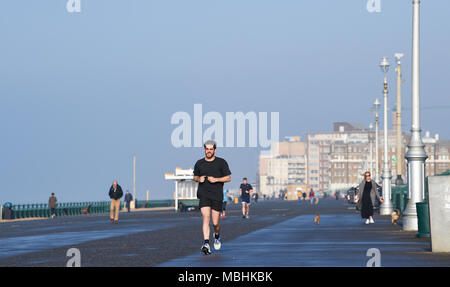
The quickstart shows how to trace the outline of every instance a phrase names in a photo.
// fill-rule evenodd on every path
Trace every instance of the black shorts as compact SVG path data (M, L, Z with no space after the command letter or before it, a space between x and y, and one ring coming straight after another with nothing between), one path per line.
M199 208L206 207L212 207L210 208L216 211L221 212L223 207L222 204L222 200L217 201L209 198L203 197L201 197L199 203Z

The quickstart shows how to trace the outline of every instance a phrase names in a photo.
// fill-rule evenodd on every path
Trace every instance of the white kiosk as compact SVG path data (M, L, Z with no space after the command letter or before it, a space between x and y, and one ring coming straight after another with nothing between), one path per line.
M174 194L175 206L175 211L179 210L178 209L178 199L197 199L196 193L198 187L198 183L193 180L194 176L193 173L193 169L184 170L180 168L176 168L175 174L171 173L165 173L165 180L171 180L175 181L175 190Z

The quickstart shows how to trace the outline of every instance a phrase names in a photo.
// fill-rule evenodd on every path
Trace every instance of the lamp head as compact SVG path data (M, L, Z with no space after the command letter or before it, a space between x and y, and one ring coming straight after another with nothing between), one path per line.
M377 98L374 103L374 107L377 111L378 110L380 106L380 102L378 98Z
M397 60L397 64L400 65L400 59L405 56L404 55L403 53L395 53L395 57Z
M380 66L380 67L383 72L383 73L387 73L390 65L386 56L384 56L381 61Z

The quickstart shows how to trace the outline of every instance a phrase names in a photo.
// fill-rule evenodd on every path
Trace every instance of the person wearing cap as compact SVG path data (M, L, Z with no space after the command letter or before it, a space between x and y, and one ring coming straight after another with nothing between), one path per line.
M247 183L247 178L244 177L243 179L243 183L240 185L240 189L242 206L242 210L243 218L247 219L249 218L250 200L250 195L252 191L253 193L253 189L251 185Z
M197 161L194 167L194 180L198 182L197 196L199 199L199 208L200 208L203 220L202 228L203 232L204 240L201 250L206 255L211 254L211 249L209 244L210 232L210 221L212 220L214 231L214 246L215 250L219 250L221 247L220 230L220 215L223 209L223 187L225 182L231 181L231 172L227 162L222 158L215 156L216 148L216 143L212 140L205 142L204 149L205 157Z

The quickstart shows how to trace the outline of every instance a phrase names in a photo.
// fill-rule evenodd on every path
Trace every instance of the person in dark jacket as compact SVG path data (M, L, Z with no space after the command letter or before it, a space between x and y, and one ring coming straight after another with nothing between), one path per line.
M114 181L109 191L109 195L111 199L110 216L111 223L113 223L117 224L118 222L119 213L120 205L120 199L123 195L123 193L122 189L120 185L118 185L117 181Z
M52 193L50 199L49 197L49 201L48 205L51 211L51 218L54 218L56 216L56 212L55 214L57 200L55 195L56 194Z
M377 183L371 179L370 172L366 171L364 175L365 179L360 183L358 193L357 191L358 199L358 206L361 211L361 217L366 219L365 224L374 224L373 215L373 208L375 205L376 198L382 203L385 201L381 198L377 190Z
M125 201L128 212L130 212L130 203L133 199L133 197L129 191L127 189L124 200Z

